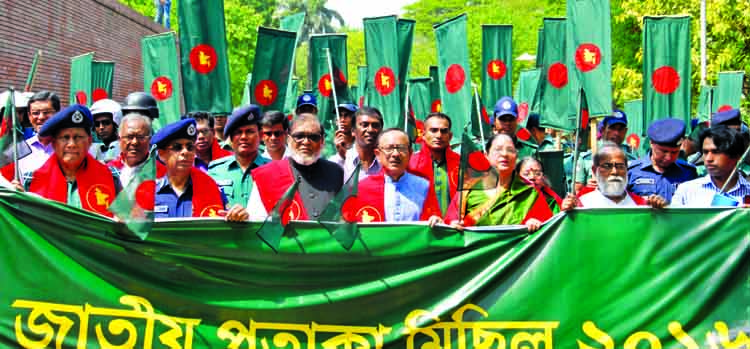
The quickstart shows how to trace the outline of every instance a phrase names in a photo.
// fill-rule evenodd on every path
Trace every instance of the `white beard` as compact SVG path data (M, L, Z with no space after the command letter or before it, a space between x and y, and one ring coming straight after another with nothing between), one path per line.
M618 197L624 195L627 183L627 174L624 176L611 176L607 177L601 176L597 174L597 186L599 190L604 196L611 197Z
M308 166L318 161L321 155L318 153L311 156L307 156L300 154L296 152L293 152L291 156L293 161L301 165Z

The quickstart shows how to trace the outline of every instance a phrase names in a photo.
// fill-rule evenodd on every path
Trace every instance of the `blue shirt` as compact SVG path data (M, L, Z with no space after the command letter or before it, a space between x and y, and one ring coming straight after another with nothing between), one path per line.
M665 169L665 173L660 173L654 168L650 159L651 153L629 164L628 173L628 181L627 190L645 198L650 195L657 194L664 198L669 204L677 188L680 184L694 179L698 177L695 167L681 160L677 160L674 164Z
M686 182L679 186L673 198L671 206L696 207L711 207L714 195L720 192L721 189L716 186L711 179L709 175ZM738 180L734 187L727 189L725 195L733 198L741 204L743 203L746 196L750 196L750 183L744 177L739 176Z
M421 177L405 172L397 182L385 174L384 193L385 222L419 221L427 194L429 185L429 181Z
M192 179L188 179L184 192L179 197L170 184L167 175L157 180L156 195L155 199L154 214L154 218L168 218L189 217L193 216L192 198L193 194L192 187ZM222 192L222 202L226 205L227 199Z

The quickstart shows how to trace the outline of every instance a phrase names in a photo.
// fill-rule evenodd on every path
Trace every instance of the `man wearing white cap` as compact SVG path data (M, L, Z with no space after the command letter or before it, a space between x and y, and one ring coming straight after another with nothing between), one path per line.
M91 105L91 110L94 120L94 131L101 142L93 143L89 150L90 154L96 159L101 162L106 163L120 156L120 148L118 140L118 129L122 116L122 110L120 104L110 99L102 99Z

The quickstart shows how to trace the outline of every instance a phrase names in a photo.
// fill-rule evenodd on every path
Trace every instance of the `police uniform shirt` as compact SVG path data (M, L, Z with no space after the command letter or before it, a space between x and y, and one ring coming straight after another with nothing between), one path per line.
M628 183L627 190L643 197L655 194L659 195L669 202L671 202L672 197L677 188L681 183L697 178L697 173L695 167L681 160L677 161L665 169L664 173L658 173L651 162L650 153L644 157L630 163L628 170Z
M230 155L223 158L212 161L208 167L208 174L214 179L224 195L226 196L230 207L236 204L244 206L247 204L253 185L251 171L256 168L272 161L258 154L247 169L243 171L237 160L235 155Z
M168 218L189 217L193 217L192 197L193 199L192 178L188 179L184 192L179 194L172 188L167 176L165 176L157 180L157 184L154 211L154 218ZM226 197L222 194L222 200L225 206L227 201Z
M541 151L556 150L555 143L553 139L549 136L547 135L538 146L538 151Z

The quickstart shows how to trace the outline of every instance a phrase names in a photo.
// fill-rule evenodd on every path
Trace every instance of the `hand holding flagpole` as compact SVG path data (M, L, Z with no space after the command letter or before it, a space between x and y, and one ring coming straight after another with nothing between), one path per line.
M329 69L329 75L331 83L331 94L333 98L335 114L336 114L336 125L338 126L340 123L340 114L338 108L338 104L336 92L336 87L334 77L333 67L332 60L329 48L323 48L326 52Z

